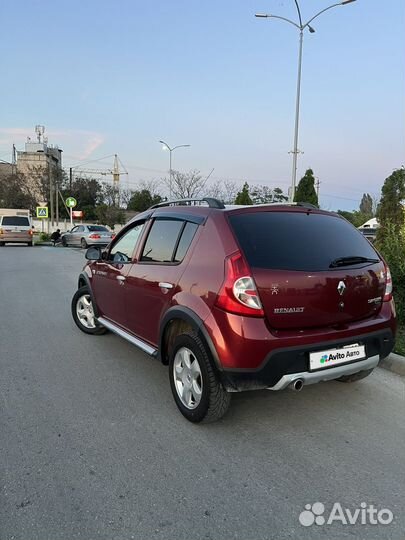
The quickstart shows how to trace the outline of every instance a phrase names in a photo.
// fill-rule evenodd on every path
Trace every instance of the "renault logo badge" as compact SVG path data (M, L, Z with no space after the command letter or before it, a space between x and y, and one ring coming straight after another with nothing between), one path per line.
M337 288L339 295L342 296L344 294L346 287L345 283L342 281L340 281Z

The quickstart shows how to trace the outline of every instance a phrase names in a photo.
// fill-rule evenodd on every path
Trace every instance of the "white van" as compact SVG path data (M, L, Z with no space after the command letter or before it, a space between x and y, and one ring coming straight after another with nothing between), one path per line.
M3 246L7 243L25 243L29 246L33 246L33 229L31 219L28 215L0 215L0 246Z

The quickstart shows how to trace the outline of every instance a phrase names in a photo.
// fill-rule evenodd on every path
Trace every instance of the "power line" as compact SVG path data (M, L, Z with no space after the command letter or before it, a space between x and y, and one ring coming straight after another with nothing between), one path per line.
M106 156L96 159L84 161L81 161L75 165L70 166L70 168L74 168L79 167L85 165L89 163L97 162L114 157L115 154L111 154L111 155Z

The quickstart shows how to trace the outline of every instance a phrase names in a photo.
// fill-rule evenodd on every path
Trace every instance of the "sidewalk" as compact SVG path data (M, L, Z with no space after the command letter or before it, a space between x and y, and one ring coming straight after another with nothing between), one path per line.
M381 361L380 360L379 366L400 376L405 376L405 357L392 352L388 357Z

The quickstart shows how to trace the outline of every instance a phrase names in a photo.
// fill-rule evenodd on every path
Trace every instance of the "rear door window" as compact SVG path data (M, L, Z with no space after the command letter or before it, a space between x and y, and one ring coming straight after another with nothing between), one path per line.
M184 228L174 256L174 262L181 262L184 258L197 230L198 226L196 223L187 222Z
M344 219L324 214L297 212L272 212L253 212L229 215L229 220L241 247L251 267L281 270L322 271L330 269L330 264L337 259L347 257L363 257L373 259L379 258L376 252L362 234Z
M178 244L179 236L183 229L184 221L180 220L160 219L156 219L153 224L150 231L145 244L141 258L141 262L146 262L169 263L174 262L174 251Z
M17 227L26 226L30 226L29 218L28 217L20 216L4 216L2 221L2 225L5 226L19 226Z
M100 226L96 225L96 226L91 225L86 228L91 232L108 232L108 230L106 227L102 226Z

